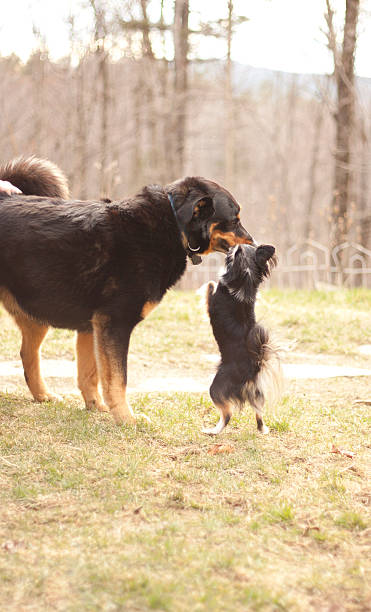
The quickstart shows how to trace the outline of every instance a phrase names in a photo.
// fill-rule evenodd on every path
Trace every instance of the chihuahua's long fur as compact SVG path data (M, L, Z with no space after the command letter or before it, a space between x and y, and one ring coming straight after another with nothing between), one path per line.
M229 251L226 257L226 270L218 284L210 282L207 287L206 294L207 308L214 335L222 357L210 389L211 399L221 412L220 420L215 427L202 429L205 434L217 435L228 425L234 407L241 409L248 401L255 410L258 431L268 434L269 428L264 424L262 414L267 391L279 389L280 372L278 351L271 345L268 331L256 322L255 305L258 289L264 279L270 275L271 268L276 264L275 248L270 245L251 246L247 245L239 245Z

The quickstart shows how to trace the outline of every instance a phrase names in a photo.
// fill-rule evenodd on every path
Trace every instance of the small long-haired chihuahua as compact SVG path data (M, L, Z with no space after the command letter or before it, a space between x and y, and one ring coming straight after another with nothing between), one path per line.
M268 245L253 246L247 245L238 245L229 251L226 257L226 269L218 284L212 281L207 285L206 294L207 307L212 329L221 354L221 360L210 388L211 399L221 412L220 420L215 427L202 429L204 433L214 435L219 434L229 422L234 406L241 409L247 401L255 409L258 431L268 434L269 428L263 423L262 412L267 391L278 391L280 384L280 365L279 352L271 345L268 331L256 322L255 305L258 289L263 280L270 275L271 268L276 265L275 247Z

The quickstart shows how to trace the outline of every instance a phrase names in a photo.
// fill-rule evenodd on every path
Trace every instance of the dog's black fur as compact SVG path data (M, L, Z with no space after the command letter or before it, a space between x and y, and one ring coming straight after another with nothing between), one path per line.
M40 374L38 350L49 325L78 331L77 351L78 383L88 408L96 407L105 411L107 405L118 423L135 421L134 416L125 399L127 372L127 355L131 331L162 298L168 288L174 285L185 271L187 258L217 250L224 252L237 243L253 243L252 239L239 221L239 206L231 194L214 182L198 177L189 177L164 187L156 185L144 187L134 198L113 202L64 200L68 197L67 181L59 169L49 162L35 158L21 158L0 169L0 178L11 182L27 195L0 195L0 298L21 329L23 337L21 354L27 383L35 398L40 401L52 398ZM97 390L98 376L103 388L104 404Z
M270 273L270 269L276 263L274 246L268 245L254 246L246 245L238 245L229 251L226 258L226 270L217 285L211 281L207 287L207 306L211 324L221 355L221 361L210 389L210 397L221 412L220 422L213 428L203 429L204 433L217 434L223 430L231 418L233 407L242 408L247 401L255 408L258 430L265 433L269 430L264 424L262 414L265 398L265 388L264 375L268 370L276 379L277 368L270 368L275 360L278 367L277 354L270 344L268 331L255 321L255 304L258 287Z

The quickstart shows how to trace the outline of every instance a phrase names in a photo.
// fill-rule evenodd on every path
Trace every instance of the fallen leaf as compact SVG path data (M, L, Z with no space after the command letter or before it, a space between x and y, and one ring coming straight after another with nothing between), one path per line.
M355 454L354 452L341 449L337 448L333 443L332 448L333 449L329 452L336 454L339 454L350 458L354 458Z
M10 540L6 541L2 544L2 549L7 552L14 552L18 549L24 547L24 542L15 540L14 541Z
M310 531L315 531L319 532L320 531L320 527L316 526L312 526L308 525L310 526L306 526L303 531L303 536L307 536Z
M197 447L193 446L185 446L187 447L179 448L177 449L175 454L173 454L169 455L169 458L175 461L179 459L181 456L196 455L200 454L201 453L201 449Z
M227 453L232 453L234 452L234 448L232 445L228 444L216 444L214 445L208 449L208 454L214 455L218 454Z
M362 471L358 469L355 465L351 464L339 471L339 474L341 474L347 471L351 471L355 473L358 476L362 478L364 478L364 475Z
M371 494L365 493L367 494L361 493L359 496L361 503L367 506L370 506L371 504Z

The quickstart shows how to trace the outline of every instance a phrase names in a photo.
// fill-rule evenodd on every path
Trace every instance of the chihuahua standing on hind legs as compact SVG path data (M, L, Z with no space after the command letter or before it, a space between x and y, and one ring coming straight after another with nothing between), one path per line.
M202 429L205 434L216 435L223 431L232 416L233 407L242 409L245 403L249 402L255 411L258 430L262 433L269 433L268 427L264 424L262 414L267 390L278 389L280 381L280 365L279 352L271 345L268 331L255 321L255 306L258 289L264 279L270 275L271 268L276 265L275 248L270 245L251 246L247 245L239 245L229 250L226 259L226 269L218 284L212 281L207 285L206 298L208 312L214 335L222 358L210 389L210 396L216 407L220 408L221 418L215 427Z

